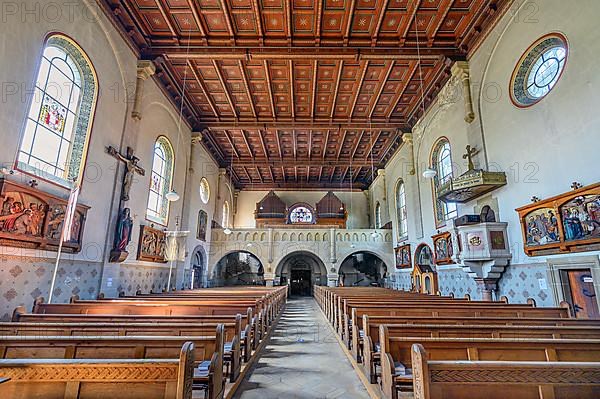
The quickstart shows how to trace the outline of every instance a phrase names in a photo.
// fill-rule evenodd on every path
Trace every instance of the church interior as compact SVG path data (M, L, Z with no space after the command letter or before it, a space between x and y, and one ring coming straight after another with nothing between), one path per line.
M85 0L63 1L16 0L0 2L1 167L0 192L0 395L8 399L374 398L455 399L598 399L600 392L600 168L592 166L600 144L600 30L597 26L598 0Z

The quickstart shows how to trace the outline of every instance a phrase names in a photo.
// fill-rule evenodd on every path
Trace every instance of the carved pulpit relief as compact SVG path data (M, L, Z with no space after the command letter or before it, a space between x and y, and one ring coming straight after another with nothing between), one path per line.
M137 69L137 74L135 94L133 108L132 113L132 117L138 121L142 119L141 106L143 95L145 81L150 77L154 75L156 71L156 69L152 61L140 60L139 59Z
M119 161L124 162L126 169L123 179L121 197L121 201L129 201L130 190L134 180L135 173L145 177L145 171L142 167L138 165L139 159L134 154L132 147L127 147L126 155L121 155L112 145L105 148L108 154L109 154Z

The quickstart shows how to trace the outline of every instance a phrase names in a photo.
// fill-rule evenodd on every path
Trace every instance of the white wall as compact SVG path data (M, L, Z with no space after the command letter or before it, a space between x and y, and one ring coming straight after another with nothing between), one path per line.
M461 95L450 99L439 98L413 132L416 174L411 176L409 145L404 144L385 169L389 210L396 237L395 188L399 177L405 180L407 194L407 209L409 216L409 241L414 247L422 242L431 243L431 237L439 230L435 227L431 182L422 177L423 170L428 167L433 144L442 136L448 137L457 176L468 169L462 157L467 143L483 151L476 157L476 166L485 168L487 159L490 169L507 172L508 185L479 199L458 207L458 215L477 213L483 204L490 204L500 220L509 223L508 233L513 257L506 276L525 274L520 289L517 282L501 281L503 289L517 291L513 300L523 300L521 292L542 298L551 293L529 282L535 276L546 278L546 257L528 257L524 254L521 227L515 208L528 204L533 195L543 198L569 191L573 180L586 185L600 181L600 171L594 165L600 140L600 95L600 77L597 66L600 61L600 32L597 28L597 16L600 12L600 3L593 0L584 0L574 3L557 0L538 2L517 1L475 53L470 58L471 89L474 99L476 118L470 125L464 121L464 105ZM510 101L509 84L512 73L521 56L530 45L545 34L558 31L564 34L569 41L570 53L563 76L550 94L539 103L527 109L518 108ZM373 203L382 200L381 183L377 180L371 189ZM542 269L528 267L533 263L542 263ZM452 271L453 266L442 266L439 271Z

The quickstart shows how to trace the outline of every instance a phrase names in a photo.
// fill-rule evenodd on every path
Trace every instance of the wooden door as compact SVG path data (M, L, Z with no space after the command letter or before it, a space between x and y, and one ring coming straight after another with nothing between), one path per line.
M571 305L572 305L577 318L600 318L600 313L598 307L594 283L590 269L583 269L581 270L571 270L567 271L568 281L571 298Z

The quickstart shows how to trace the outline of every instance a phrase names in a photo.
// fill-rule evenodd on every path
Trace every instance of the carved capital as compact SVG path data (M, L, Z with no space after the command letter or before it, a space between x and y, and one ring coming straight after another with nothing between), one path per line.
M156 73L156 68L153 62L152 61L142 60L138 60L137 69L137 78L143 80L145 80L152 76Z
M413 134L411 133L404 133L402 137L404 143L405 143L412 146L414 143Z
M194 132L193 134L192 132L191 143L192 145L196 145L201 143L203 139L203 133L201 132Z

